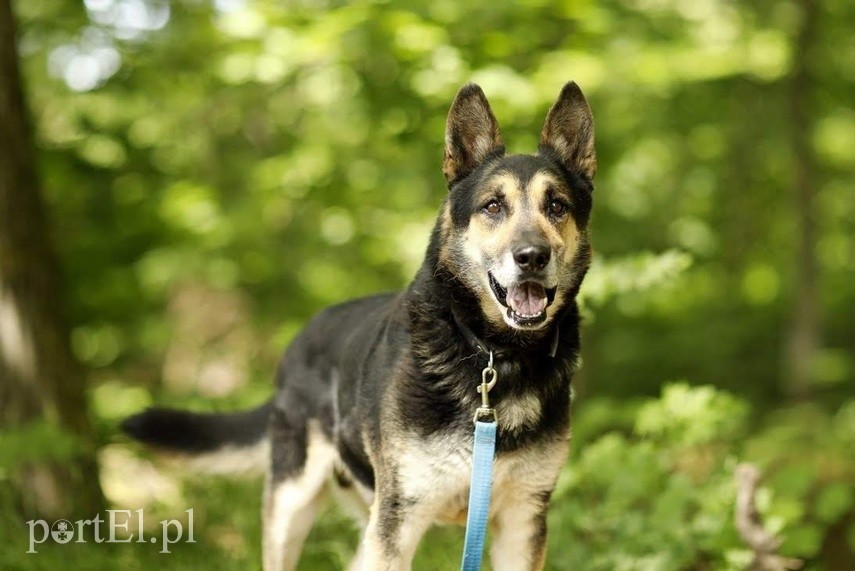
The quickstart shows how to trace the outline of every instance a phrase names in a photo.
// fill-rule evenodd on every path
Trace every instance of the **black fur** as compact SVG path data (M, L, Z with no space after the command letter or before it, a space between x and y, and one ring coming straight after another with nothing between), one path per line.
M418 427L424 436L442 430L460 431L461 437L471 432L472 411L477 407L479 397L475 390L488 359L468 342L452 314L452 309L477 336L503 353L495 365L501 380L490 394L494 403L527 393L536 394L544 405L539 425L533 430L510 434L499 429L497 446L499 453L511 451L534 440L551 437L566 426L569 419L570 376L579 351L579 317L575 302L569 303L551 325L559 328L559 344L554 358L548 357L552 337L551 330L537 335L525 335L491 328L481 317L478 303L472 293L441 266L438 257L439 242L435 231L424 265L407 293L408 309L411 324L412 354L400 397L407 425ZM403 406L414 400L416 407Z
M458 432L463 439L471 432L472 413L479 399L475 390L487 358L468 342L452 314L452 308L474 333L507 356L495 364L501 380L490 396L495 403L527 393L535 394L545 406L536 429L510 434L499 430L498 449L500 454L554 435L565 428L569 420L570 378L579 353L579 314L574 300L570 299L550 327L559 327L559 343L555 358L548 358L551 329L536 335L490 328L481 316L477 298L439 262L439 226L434 230L422 268L406 292L373 296L330 307L313 318L284 354L277 372L277 393L273 403L251 412L228 415L206 415L154 408L126 420L121 427L131 436L149 444L197 452L229 443L248 443L263 436L266 418L272 409L270 428L274 441L273 462L275 477L285 477L301 466L305 455L305 428L309 419L317 419L327 435L338 444L339 450L351 473L366 486L374 486L374 473L363 445L360 430L368 426L371 437L379 439L380 404L387 398L401 410L396 419L405 430L417 430L423 437L441 431ZM530 160L529 171L519 168L521 178L550 163L539 157L509 157L499 160L505 169ZM452 211L468 209L465 180L451 191ZM580 216L591 210L588 201Z
M564 180L571 193L569 206L574 219L580 228L587 228L593 204L593 183L579 172L569 170L563 165L555 152L547 146L541 146L539 155L519 155L503 156L504 148L500 148L487 157L485 161L467 177L449 184L452 220L456 226L461 227L468 225L472 213L478 210L481 205L477 203L474 190L488 174L506 172L516 177L525 186L537 172L552 172Z
M264 435L272 404L268 403L249 411L221 414L209 414L189 412L166 408L154 407L124 420L121 424L121 429L132 438L153 446L183 451L190 453L202 453L216 450L225 445L243 446L252 444L260 440Z
M449 115L445 166L449 190L420 269L406 291L362 298L328 308L312 319L286 350L276 373L276 394L271 402L252 412L213 416L153 408L124 422L122 428L132 436L149 444L195 452L211 450L228 443L252 443L267 434L271 442L271 482L298 474L306 461L307 434L314 423L335 446L345 470L336 469L335 477L350 486L351 479L379 493L380 518L377 524L385 549L393 550L406 507L420 501L403 493L395 468L395 459L385 451L390 441L405 442L407 436L424 439L440 435L463 446L471 440L473 413L481 401L476 389L488 358L472 340L473 336L495 351L499 381L489 396L494 406L523 397L540 405L534 424L507 429L498 421L498 458L524 448L565 441L568 433L571 377L579 356L579 314L575 298L590 261L587 227L592 207L593 141L570 137L563 129L582 118L591 116L577 87L551 110L538 155L505 155L496 123L479 87L463 87ZM502 172L511 174L524 186L537 173L547 172L562 188L579 235L567 279L558 284L564 304L552 314L547 328L524 330L494 324L487 318L478 293L455 273L468 266L447 263L449 234L463 232L483 208L476 193L487 176ZM530 549L542 552L546 534L545 514L552 487L533 498L539 513ZM561 154L549 145L551 140L572 140L576 146ZM491 141L492 148L470 147L475 142ZM551 356L555 335L559 341Z

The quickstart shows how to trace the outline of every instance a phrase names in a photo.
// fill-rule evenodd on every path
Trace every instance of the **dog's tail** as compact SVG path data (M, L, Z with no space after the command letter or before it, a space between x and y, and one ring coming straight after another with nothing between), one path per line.
M179 460L180 464L192 470L214 474L262 473L269 464L269 441L267 437L268 418L272 409L272 400L253 410L230 413L198 413L165 408L154 407L127 418L121 423L121 429L129 436L149 446L169 459Z

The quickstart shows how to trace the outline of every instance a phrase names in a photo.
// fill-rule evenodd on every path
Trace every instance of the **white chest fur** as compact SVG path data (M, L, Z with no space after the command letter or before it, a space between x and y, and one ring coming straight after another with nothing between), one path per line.
M415 500L419 513L437 523L465 523L471 473L471 440L462 445L459 438L444 436L425 440L410 439L399 457L398 483L403 496ZM500 455L494 465L491 513L528 496L539 494L552 488L566 456L566 440L542 444Z

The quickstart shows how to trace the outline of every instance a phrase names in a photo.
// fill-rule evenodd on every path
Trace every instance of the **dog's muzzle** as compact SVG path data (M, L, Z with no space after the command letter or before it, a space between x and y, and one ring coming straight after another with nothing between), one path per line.
M498 282L492 273L488 273L489 282L493 293L497 300L507 311L507 317L515 324L525 327L535 326L545 322L547 315L547 308L554 300L557 287L546 288L541 284L532 280L524 281L505 287Z

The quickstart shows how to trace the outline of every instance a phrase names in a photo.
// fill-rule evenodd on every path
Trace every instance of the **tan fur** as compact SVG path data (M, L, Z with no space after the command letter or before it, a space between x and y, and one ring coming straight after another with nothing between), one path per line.
M409 568L412 557L423 533L434 523L465 523L471 471L471 446L460 446L460 442L444 437L434 437L426 440L406 437L390 444L385 453L395 452L398 463L396 481L404 497L419 497L417 508L405 511L401 528L404 536L399 539L400 553L385 553L370 522L363 545L365 570L386 569L397 571ZM537 514L543 506L543 494L551 490L567 455L567 437L546 444L500 456L494 465L494 480L490 516L494 536L491 557L494 570L531 571L543 568L543 554L541 549L530 561L530 550L525 549L538 534ZM372 521L376 524L379 505L372 506Z
M529 428L535 425L540 418L542 408L542 404L538 398L531 394L525 394L517 398L502 400L496 406L496 412L499 419L504 430L513 433Z
M300 475L275 483L268 477L265 487L263 503L263 563L265 571L289 571L295 569L304 543L323 497L325 486L338 455L336 449L329 440L325 438L317 421L310 421L308 428L308 445L306 455L306 462Z
M397 571L409 569L416 549L425 531L434 524L465 523L471 471L471 444L461 446L457 440L437 436L426 440L400 433L397 437L383 445L382 456L396 459L394 477L404 497L421 498L415 509L402 511L404 519L396 553L387 553L379 539L378 518L380 511L379 498L354 481L352 489L342 490L331 484L334 496L340 499L344 494L359 522L368 513L368 522L362 541L349 567L352 571ZM556 477L566 457L568 440L564 437L550 443L504 455L496 461L490 516L492 543L491 556L493 568L498 571L536 570L542 568L543 553L530 560L531 550L519 548L528 545L538 533L536 515L542 506L542 495L554 487ZM343 469L343 464L334 447L313 423L310 432L306 467L298 477L275 484L268 482L264 498L265 548L264 570L279 571L294 569L303 543L313 518L324 497L325 486L330 482L333 468ZM509 430L517 420L509 404L498 408L500 422L508 422ZM379 487L384 476L382 469L377 472Z
M554 264L552 278L555 284L572 277L564 274L579 251L580 231L577 223L569 213L557 224L550 220L546 211L550 188L565 201L570 201L566 184L548 172L535 173L525 188L521 188L519 179L511 173L499 172L488 175L480 187L476 203L488 202L492 197L501 197L507 212L500 223L485 214L475 214L466 229L455 237L453 227L440 257L476 294L487 319L494 325L506 327L505 311L492 294L487 275L488 269L498 277L510 274L515 268L510 252L510 244L522 228L535 226L547 240L556 256L564 263ZM565 300L559 292L554 302L547 310L547 316L554 315L562 306ZM455 257L455 247L462 255Z
M579 237L579 230L576 222L569 214L557 227L551 223L541 209L537 218L537 224L541 231L547 238L553 250L563 257L565 261L570 261L575 256ZM564 189L565 184L549 173L536 173L530 182L527 191L531 201L536 204L545 204L550 187L554 189Z
M569 436L541 447L525 449L513 455L507 463L496 462L496 474L491 511L491 528L492 538L490 555L493 571L535 571L543 569L545 557L545 544L541 543L536 550L528 550L538 532L537 516L543 508L543 492L554 488L558 473L566 458L568 450L567 441Z
M576 84L568 83L549 113L540 136L549 160L529 165L550 164L545 170L534 174L524 188L519 177L489 164L476 174L474 210L467 225L455 226L448 197L439 215L440 264L475 295L485 318L495 326L522 329L546 328L576 289L589 263L589 246L584 227L571 216L575 210L587 218L589 203L558 217L548 211L552 198L571 204L574 196L552 161L555 157L574 173L592 178L596 168L591 112ZM311 427L307 462L301 474L282 483L269 483L265 496L265 571L291 570L308 529L306 525L335 469L351 484L335 492L344 496L359 520L367 519L363 537L349 569L367 571L407 571L423 534L435 523L465 523L472 465L472 440L461 439L459 431L432 431L428 436L401 425L403 416L393 395L397 380L406 377L411 357L404 357L390 373L389 389L381 394L379 438L363 429L361 440L373 471L376 493L354 480L335 448L315 426ZM490 555L493 571L536 571L544 569L546 506L567 453L568 432L550 440L502 451L495 461L490 512L491 542ZM458 181L476 169L493 153L498 156L503 145L497 122L481 89L472 84L462 87L448 114L443 171L453 192ZM500 432L514 435L536 427L548 402L529 393L497 398L495 405ZM554 302L536 316L509 315L490 287L489 274L506 290L532 278L548 292L556 291ZM437 378L452 372L458 361L415 345L410 349ZM503 211L492 215L477 210L492 198L501 199ZM525 256L527 250L548 248L551 256L541 255L536 267Z
M443 242L446 242L451 232L452 227L451 206L450 202L446 201L442 209L440 231Z

